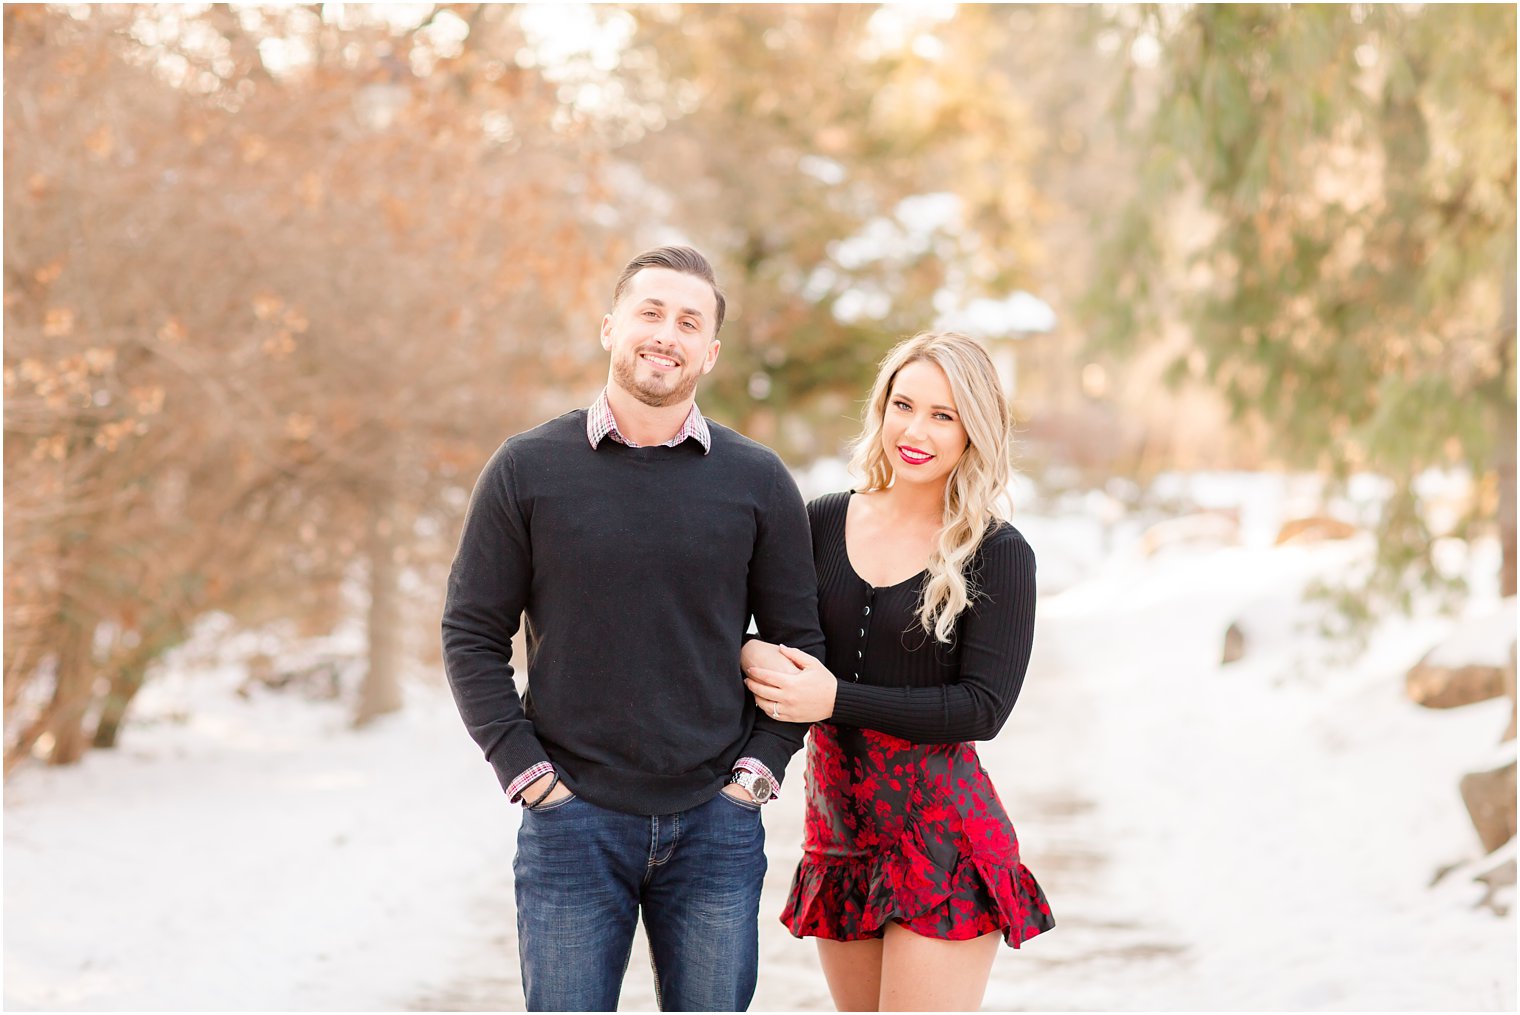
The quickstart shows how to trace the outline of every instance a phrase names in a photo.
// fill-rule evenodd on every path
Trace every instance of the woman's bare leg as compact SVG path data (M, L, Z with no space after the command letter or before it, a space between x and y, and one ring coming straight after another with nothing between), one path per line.
M817 942L819 957L836 1009L840 1011L876 1011L881 990L883 955L883 941L879 939L845 942L818 938Z
M994 932L972 940L952 941L923 937L894 922L887 926L877 967L880 973L879 1011L976 1011L980 1009L998 947L1002 940L1001 932Z

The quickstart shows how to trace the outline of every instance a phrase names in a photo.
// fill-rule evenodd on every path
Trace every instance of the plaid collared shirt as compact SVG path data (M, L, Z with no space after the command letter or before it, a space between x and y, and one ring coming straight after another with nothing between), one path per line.
M604 387L597 399L588 409L587 424L587 440L594 451L607 436L627 446L634 447L641 446L624 437L618 428ZM658 446L675 446L689 438L697 440L706 455L711 452L711 436L709 426L694 403L682 426L675 436ZM513 800L519 800L524 789L540 777L551 774L556 770L549 762L540 762L519 775L508 787L508 797ZM773 800L780 790L777 780L764 763L752 757L742 757L734 763L735 770L744 770L763 778L771 784Z
M636 443L626 438L619 430L611 409L605 387L597 399L588 409L587 424L587 437L591 447L595 450L607 435L628 447L640 447ZM689 438L697 440L706 455L711 449L711 438L709 425L694 402L680 429L672 438L658 446L675 446Z

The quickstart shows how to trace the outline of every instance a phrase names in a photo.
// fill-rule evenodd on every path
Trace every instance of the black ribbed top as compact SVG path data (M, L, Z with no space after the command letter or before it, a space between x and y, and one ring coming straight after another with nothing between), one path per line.
M832 723L875 730L920 743L946 743L990 739L1002 728L1018 697L1031 654L1036 600L1035 559L1032 548L1013 525L996 521L971 559L969 577L977 595L957 620L952 644L939 643L923 629L917 617L926 571L890 587L872 587L853 570L845 546L845 523L851 491L822 496L808 504L827 664L839 683Z

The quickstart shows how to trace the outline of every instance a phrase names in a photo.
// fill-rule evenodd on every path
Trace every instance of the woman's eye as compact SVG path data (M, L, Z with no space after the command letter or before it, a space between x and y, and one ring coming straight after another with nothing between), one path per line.
M892 403L893 407L901 411L911 411L911 406L907 403L899 400Z

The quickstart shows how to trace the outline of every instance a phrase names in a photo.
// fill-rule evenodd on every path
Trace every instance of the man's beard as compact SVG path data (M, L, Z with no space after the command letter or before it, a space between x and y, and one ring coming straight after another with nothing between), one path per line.
M637 376L638 355L641 350L635 350L629 357L613 360L613 377L618 386L648 406L659 408L681 403L693 395L700 373L694 372L688 376L681 377L673 388L668 389L661 385L659 376L646 381L640 381Z

